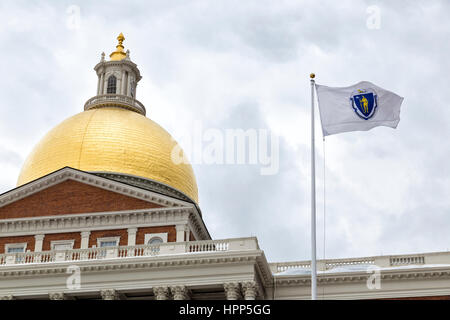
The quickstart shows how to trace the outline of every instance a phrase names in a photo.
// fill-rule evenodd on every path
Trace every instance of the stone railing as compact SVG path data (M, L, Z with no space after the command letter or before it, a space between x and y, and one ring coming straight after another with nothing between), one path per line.
M431 264L432 265L450 265L450 252L436 252L432 253L405 255L379 256L358 258L338 259L317 260L317 271L326 271L341 267L368 266L372 265L384 268L399 267L406 266ZM300 269L309 270L310 268L310 261L297 261L293 262L269 263L272 273L278 273L293 269L302 270Z
M390 257L390 264L391 266L408 265L425 264L425 256L423 255L415 255L411 256L404 256L394 257Z
M91 98L86 102L84 106L84 110L88 110L108 106L113 106L120 107L134 111L144 115L146 114L146 110L143 104L137 100L131 97L125 95L115 94L105 94L103 95L98 95Z
M80 261L119 258L125 258L146 257L188 253L222 252L248 250L259 250L258 244L256 238L238 238L236 239L215 240L203 241L179 242L171 242L154 245L142 245L94 248L36 252L14 253L0 254L0 267L4 265L47 263L69 261Z

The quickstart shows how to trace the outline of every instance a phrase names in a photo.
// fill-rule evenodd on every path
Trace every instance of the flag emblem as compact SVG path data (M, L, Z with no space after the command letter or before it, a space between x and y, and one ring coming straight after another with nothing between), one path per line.
M356 114L361 118L365 120L372 118L375 113L377 106L377 97L376 92L372 89L359 89L352 93L350 100L351 105Z

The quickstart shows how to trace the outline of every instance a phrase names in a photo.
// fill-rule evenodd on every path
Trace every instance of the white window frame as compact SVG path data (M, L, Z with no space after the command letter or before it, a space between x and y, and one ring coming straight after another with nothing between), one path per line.
M149 241L153 238L157 237L162 239L164 244L168 242L168 234L167 232L165 233L151 233L145 234L144 241L145 245L147 245Z
M120 242L120 236L116 236L118 237L113 237L97 238L97 248L112 248L110 247L103 247L101 246L101 242L107 242L116 241L116 243L115 247L119 246Z
M75 240L54 240L56 241L51 241L51 246L50 246L52 251L56 250L54 249L55 245L66 244L70 244L70 249L63 249L65 250L69 250L73 249L74 244Z
M5 244L5 253L10 253L8 252L10 248L15 248L22 247L23 249L23 253L27 252L26 251L27 245L27 243L7 243L9 244ZM10 254L19 253L17 252L11 252Z

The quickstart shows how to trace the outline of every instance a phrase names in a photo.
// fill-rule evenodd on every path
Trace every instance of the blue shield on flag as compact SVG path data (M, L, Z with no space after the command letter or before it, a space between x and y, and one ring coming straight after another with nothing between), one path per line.
M365 89L363 90L358 90L352 94L350 99L351 101L352 107L357 115L361 118L365 120L372 118L375 113L377 105L377 96L375 92L371 89Z

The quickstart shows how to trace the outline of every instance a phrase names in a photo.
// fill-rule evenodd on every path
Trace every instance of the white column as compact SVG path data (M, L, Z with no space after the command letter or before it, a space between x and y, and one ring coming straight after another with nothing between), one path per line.
M126 87L125 70L122 70L122 78L121 85L122 83L120 90L120 94L125 95L126 95L125 87Z
M107 92L107 79L103 79L103 83L102 81L103 85L102 90L102 94L106 94Z
M97 94L101 95L105 93L103 93L104 89L104 73L102 73L100 77L100 86L98 91L100 92Z
M176 225L176 242L182 242L187 241L189 240L185 240L186 234L186 233L189 229L187 225L185 224L181 225Z
M136 238L137 228L128 228L128 246L132 246L136 245Z
M97 91L97 95L99 95L101 82L101 76L98 77Z
M116 94L121 94L121 89L122 79L117 79L116 82L117 80L116 85Z
M90 231L83 231L85 232L81 232L81 249L87 249L89 247L89 243Z
M40 234L39 235L35 235L35 247L34 251L37 252L41 252L42 250L43 244L43 240L45 236L46 235Z

